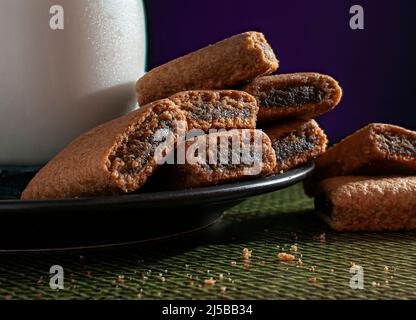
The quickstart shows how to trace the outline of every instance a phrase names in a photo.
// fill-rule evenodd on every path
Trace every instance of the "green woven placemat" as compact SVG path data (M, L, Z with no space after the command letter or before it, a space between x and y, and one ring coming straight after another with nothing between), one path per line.
M314 215L312 201L303 195L300 185L288 189L251 199L227 212L222 221L202 234L184 239L137 247L112 249L83 253L27 254L0 256L0 298L9 299L318 299L335 299L339 298L360 299L416 298L416 255L415 251L416 237L415 233L366 234L339 234L332 232ZM65 290L54 291L49 288L49 269L51 265L61 265L65 272ZM364 290L354 290L350 288L350 262L360 265L364 271ZM291 252L296 258L294 262L281 262L277 257L279 252L290 253L296 243L297 252ZM244 248L252 250L251 259L240 259ZM215 284L208 285L205 280L212 278L216 280ZM300 257L303 263L300 267L297 261Z

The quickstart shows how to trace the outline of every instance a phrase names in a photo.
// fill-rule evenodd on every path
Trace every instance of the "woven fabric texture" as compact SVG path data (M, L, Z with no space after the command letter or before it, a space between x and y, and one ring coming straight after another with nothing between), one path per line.
M416 299L416 233L383 233L338 234L329 230L314 214L312 201L304 196L301 186L297 186L251 199L228 211L220 222L203 232L180 239L132 247L81 252L0 255L0 298L7 299L342 299ZM53 265L61 265L64 269L64 290L53 291L49 285L49 268ZM364 288L355 290L350 288L350 267L353 262L364 270ZM294 255L294 261L284 262L277 257L280 252ZM242 258L244 248L251 250L251 257Z

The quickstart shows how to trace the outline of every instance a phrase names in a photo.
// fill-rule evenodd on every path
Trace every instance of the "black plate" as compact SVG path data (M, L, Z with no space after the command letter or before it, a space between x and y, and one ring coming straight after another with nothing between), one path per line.
M311 163L285 173L271 177L211 187L185 190L144 193L120 196L44 201L21 201L13 198L17 197L36 171L26 168L7 168L0 171L0 203L0 252L86 248L137 243L179 235L200 229L213 223L221 217L224 211L239 203L249 197L281 189L297 183L310 175L315 165Z

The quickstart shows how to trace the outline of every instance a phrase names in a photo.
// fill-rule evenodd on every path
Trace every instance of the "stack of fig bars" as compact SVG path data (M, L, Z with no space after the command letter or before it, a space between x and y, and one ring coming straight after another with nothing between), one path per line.
M143 106L160 99L169 98L185 113L189 132L199 131L195 138L188 140L185 144L186 155L195 151L195 140L205 140L206 154L210 155L223 153L221 138L228 139L228 157L219 157L215 160L207 158L207 163L196 162L164 167L164 181L171 181L171 188L188 188L213 185L239 180L280 174L313 160L325 152L328 138L313 118L330 111L338 105L342 96L342 91L337 82L329 76L316 73L273 74L280 66L272 49L261 32L245 32L167 63L150 71L137 82L137 92L139 103ZM249 150L252 162L234 161L242 150ZM246 170L255 163L261 163L261 168L257 170ZM240 144L240 149L233 147L232 142L237 140ZM218 158L229 159L227 163ZM221 130L213 134L212 130ZM247 140L247 133L252 137Z
M314 73L273 74L278 68L278 60L262 33L248 32L230 38L170 62L151 71L137 82L138 102L143 105L158 99L169 98L185 113L189 130L199 129L203 131L199 139L214 140L224 137L236 136L243 149L248 140L241 137L247 129L253 134L261 135L261 140L257 139L255 145L261 145L262 154L255 148L250 151L254 162L263 164L261 170L251 171L246 168L254 163L233 163L235 149L229 144L229 162L190 163L180 166L171 166L165 181L173 181L173 188L187 188L210 185L268 175L279 174L316 159L316 169L312 177L304 183L306 194L315 197L315 206L320 216L336 231L371 231L416 230L416 136L416 132L388 124L369 124L326 151L327 137L314 118L330 111L340 103L343 91L331 76ZM193 141L187 141L185 150L195 151ZM221 133L210 134L211 129L223 129ZM211 144L207 154L216 153Z
M369 124L326 151L328 141L324 132L313 119L335 108L341 100L342 91L337 82L329 76L316 73L273 74L278 68L278 60L263 34L248 31L174 60L152 70L138 80L136 87L140 109L92 129L77 138L49 162L32 180L22 194L22 200L54 199L134 193L146 187L177 189L216 185L228 182L280 174L316 159L316 171L304 184L306 193L315 198L317 211L332 228L339 231L355 231L416 230L416 132L388 124ZM173 157L175 161L158 161ZM172 135L158 134L177 131Z

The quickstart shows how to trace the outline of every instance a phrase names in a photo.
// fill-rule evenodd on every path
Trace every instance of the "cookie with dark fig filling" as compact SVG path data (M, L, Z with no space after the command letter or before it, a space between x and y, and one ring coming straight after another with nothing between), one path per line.
M345 176L326 179L319 183L317 195L315 199L315 207L317 212L330 227L337 231L344 232L369 231L412 231L416 230L416 176L399 176L377 177L353 176Z
M322 155L326 150L328 140L325 133L314 120L293 120L286 123L273 126L264 130L271 140L272 146L275 152L277 161L275 169L275 173L282 173L296 167L306 163Z
M62 151L43 168L33 179L24 191L21 198L24 200L70 198L103 195L123 194L133 192L141 188L158 167L163 158L173 151L177 137L176 133L178 129L187 130L187 124L185 116L175 104L169 100L165 99L152 103L122 117L99 126L80 136Z
M197 91L186 91L178 93L169 98L184 112L187 118L189 130L196 129L200 129L208 133L209 129L255 129L256 125L258 109L256 99L248 93L242 91L228 90L201 90Z
M373 123L357 131L329 149L325 154L316 161L316 168L311 178L307 179L304 183L306 193L311 196L315 194L317 184L322 180L330 177L352 175L377 175L400 174L407 174L412 175L416 174L416 132L399 127L394 125Z
M245 129L241 130L235 129L236 130L224 131L199 136L185 142L182 146L186 157L183 164L167 165L164 168L164 175L170 179L164 179L171 189L191 188L209 186L261 177L273 175L276 164L276 157L269 138L262 131ZM178 153L182 148L178 147Z
M243 90L253 95L257 99L259 107L258 120L259 123L265 123L283 119L294 118L311 119L330 111L338 105L342 97L342 90L337 81L329 76L316 73L294 73L259 77L254 80Z

